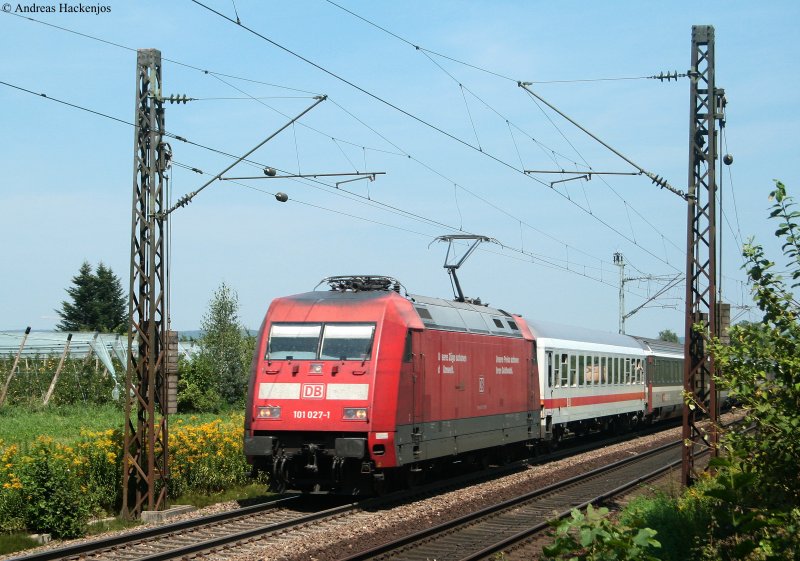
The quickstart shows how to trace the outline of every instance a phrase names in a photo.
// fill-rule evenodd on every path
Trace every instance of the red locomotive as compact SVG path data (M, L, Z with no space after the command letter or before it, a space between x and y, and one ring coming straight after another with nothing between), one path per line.
M394 278L375 276L350 276L325 279L331 291L318 291L275 299L269 308L258 337L249 386L245 425L245 453L255 468L269 473L271 489L282 492L290 488L307 491L370 492L396 477L411 478L457 459L485 463L495 454L507 458L523 454L530 445L543 438L543 421L533 337L523 318L482 305L400 294L401 286Z
M281 493L289 488L307 491L370 492L380 489L388 479L413 479L457 461L478 464L527 456L538 443L595 430L626 430L635 424L678 416L682 409L682 347L676 344L537 321L527 322L520 317L464 298L456 281L457 301L400 294L401 286L394 278L375 276L350 276L325 279L332 289L275 299L260 329L251 375L245 419L245 453L255 469L268 472L272 489Z

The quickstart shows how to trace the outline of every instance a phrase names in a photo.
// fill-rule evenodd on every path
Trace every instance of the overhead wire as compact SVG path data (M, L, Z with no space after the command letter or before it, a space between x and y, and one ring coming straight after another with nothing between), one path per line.
M438 68L459 86L463 96L465 90L476 99L481 102L484 106L506 122L510 129L510 120L490 104L476 94L468 87L463 85L463 82L448 71L441 65L432 59L424 50L423 54ZM649 220L645 217L634 207L615 189L606 180L603 176L599 176L601 180L626 206L631 208L640 218L664 239L670 242L678 251L683 252L683 250L668 238ZM542 108L537 101L527 89L526 91L545 117L558 132L567 143L580 158L588 170L592 170L593 168L558 126L553 121L550 117ZM587 209L583 209L590 214L593 214L589 200L584 188L583 190L587 205ZM474 122L470 112L469 116L476 138L478 137ZM533 141L539 143L533 137L516 125L513 126L531 138ZM512 133L512 137L520 162L522 163L521 157ZM577 162L571 162L578 168ZM553 157L554 163L558 164ZM466 98L464 99L466 105ZM566 156L561 155L567 159Z
M232 78L237 79L241 79L256 83L268 85L276 87L282 87L287 89L291 89L297 91L302 91L305 93L314 93L312 92L307 92L303 90L298 90L295 88L287 88L284 86L280 86L278 85L256 80L251 80L244 78L223 73L215 72L208 71L195 66L184 63L166 58L162 59L190 68L203 72L206 74L210 74L216 77L223 76ZM23 17L25 19L53 27L91 39L95 40L128 50L136 50L125 46L109 41L104 40L71 30L58 26L39 21L32 18ZM199 143L194 142L189 140L184 137L179 136L172 133L165 133L165 136L171 137L183 142L190 144L230 157L235 158L235 156L226 152L208 147ZM134 124L108 115L73 104L54 98L47 98L52 100L79 109L91 112L104 117L112 119L131 126L135 126ZM426 125L431 127L448 136L474 149L475 147L452 135L427 122L416 117L393 105L389 103L389 105ZM344 81L360 90L369 95L371 95L380 101L387 103L386 101L371 94L365 90L361 90L361 88L350 83L338 76L334 75L336 77ZM3 82L3 84L20 89L29 93L36 95L40 95L43 97L48 97L44 94L36 94L36 92L22 88ZM517 171L520 171L492 155L488 155L493 159ZM216 11L211 9L198 2L194 2L216 13L222 17L231 21L228 17L223 15ZM267 38L251 30L250 31L266 40L271 43L275 43ZM324 71L329 72L321 67L306 59L302 59L317 67ZM248 160L244 160L252 165L260 165ZM277 44L276 45L291 53L291 52ZM432 168L428 168L437 173ZM471 192L469 190L465 189L467 192ZM486 202L490 202L484 199L482 199ZM492 204L496 208L500 208ZM544 184L543 182L539 181L540 183ZM613 227L611 229L616 231ZM470 193L473 194L475 197L475 193ZM508 214L505 210L504 212ZM654 257L658 258L657 256Z
M367 150L399 156L403 156L413 160L423 167L447 181L454 184L469 194L510 217L521 222L530 229L552 239L565 247L573 249L590 257L595 257L587 252L571 246L509 213L488 200L467 188L454 182L443 174L421 161L407 153L335 101L331 100L338 107L402 153L398 153L364 146L331 136L310 126L303 123L299 124L329 138L341 142ZM221 78L224 77L306 93L313 94L312 92L216 71L207 70L197 66L162 56L163 60L210 75L226 85L253 99L252 95ZM33 18L12 14L32 22L37 23L86 38L136 53L136 49L117 43ZM232 158L238 158L235 155L194 142L184 137L170 133L165 133L169 136L185 143L192 145ZM242 161L254 167L263 168L263 164L247 159ZM286 114L265 103L261 104L279 114L288 118ZM97 112L98 115L118 120L123 123L134 126L132 123ZM542 147L540 142L514 125L521 132L530 137L533 142Z
M0 81L1 84L17 89L30 94L63 104L72 108L91 113L129 126L136 128L136 124L79 105L64 101L46 94L36 92L4 81ZM393 211L402 213L410 217L414 217L455 231L462 231L457 227L427 218L405 210L370 199L369 200L373 206L380 206L385 207ZM222 155L237 159L238 157L223 151L206 146L189 140L184 137L165 131L164 135ZM179 163L176 164L197 173L209 175L198 168ZM533 258L542 260L549 259L555 259L522 251L521 252ZM250 160L241 160L263 169L264 165L260 163ZM259 191L251 186L235 181L234 182L252 189ZM503 246L509 249L516 251L512 246ZM358 197L358 195L345 191L350 195ZM591 268L590 266L582 265L584 269ZM310 206L316 206L310 203L304 203ZM404 228L397 227L397 229L405 230ZM569 270L567 267L562 269Z
M393 103L367 90L334 72L318 64L243 24L239 24L226 15L197 0L190 0L195 4L218 16L287 53L310 65L381 103L395 110L417 122L483 155L508 168L534 180L544 186L550 187L547 183L526 173L491 153L483 150L469 142L452 134L422 118L415 115ZM668 265L673 266L656 254L643 246L597 215L590 212L573 201L569 201L609 229L635 245L656 259Z
M325 0L326 2L364 22L403 42L426 55L430 54L473 69L485 73L516 83L518 80L495 71L431 50L416 44L384 27L350 10L331 0ZM588 79L553 80L543 81L537 81L531 82L542 84L611 81L634 80L658 78L658 76L629 76L625 77L596 78Z

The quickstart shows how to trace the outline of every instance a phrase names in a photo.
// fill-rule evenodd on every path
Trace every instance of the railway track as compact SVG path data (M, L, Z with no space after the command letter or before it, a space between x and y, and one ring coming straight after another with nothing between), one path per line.
M10 559L8 561L98 560L107 561L157 561L180 558L200 552L241 543L266 534L304 525L323 518L333 518L344 515L355 508L356 503L350 503L326 509L315 509L308 513L303 512L302 496L296 495L257 505L217 514L96 540Z
M365 522L377 512L423 499L438 494L463 488L524 469L528 462L516 462L506 466L482 472L474 472L415 488L409 492L396 493L383 497L352 502L329 508L319 507L320 496L291 496L271 502L204 517L143 530L13 558L7 561L98 560L114 561L158 561L191 557L216 559L228 555L235 556L252 548L257 551L264 546L265 538L276 543L279 550L285 543L288 551L295 536L312 536L315 532L357 527L362 516ZM634 437L629 435L625 437L615 437L591 444L575 441L574 446L541 456L530 462L537 465ZM553 518L553 507L545 512L547 520Z
M522 541L529 541L546 531L550 520L568 515L572 508L580 508L621 494L644 481L654 478L681 463L681 442L675 442L532 492L422 531L342 559L342 561L359 561L387 559L409 561L475 561L488 558Z

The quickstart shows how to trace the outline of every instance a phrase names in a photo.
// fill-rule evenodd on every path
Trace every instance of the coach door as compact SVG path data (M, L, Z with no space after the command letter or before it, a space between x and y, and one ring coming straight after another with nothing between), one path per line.
M528 387L528 402L527 406L529 413L528 428L529 434L529 438L539 438L541 425L541 411L542 407L540 394L539 379L540 366L537 361L537 345L535 341L531 343L531 355L528 359L527 383Z

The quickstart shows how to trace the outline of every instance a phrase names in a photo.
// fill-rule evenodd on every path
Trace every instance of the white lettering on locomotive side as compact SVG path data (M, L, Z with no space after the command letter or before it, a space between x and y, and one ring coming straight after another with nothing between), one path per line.
M501 375L513 375L514 371L512 367L496 367L496 374Z
M506 364L519 364L521 360L517 357L511 357L507 356L503 355L505 356L496 356L496 363L501 364L505 363Z
M452 362L450 363L459 362L468 362L468 357L467 355L452 353L437 353L438 360L441 362Z
M454 366L442 366L442 373L445 374L454 374L455 370Z

